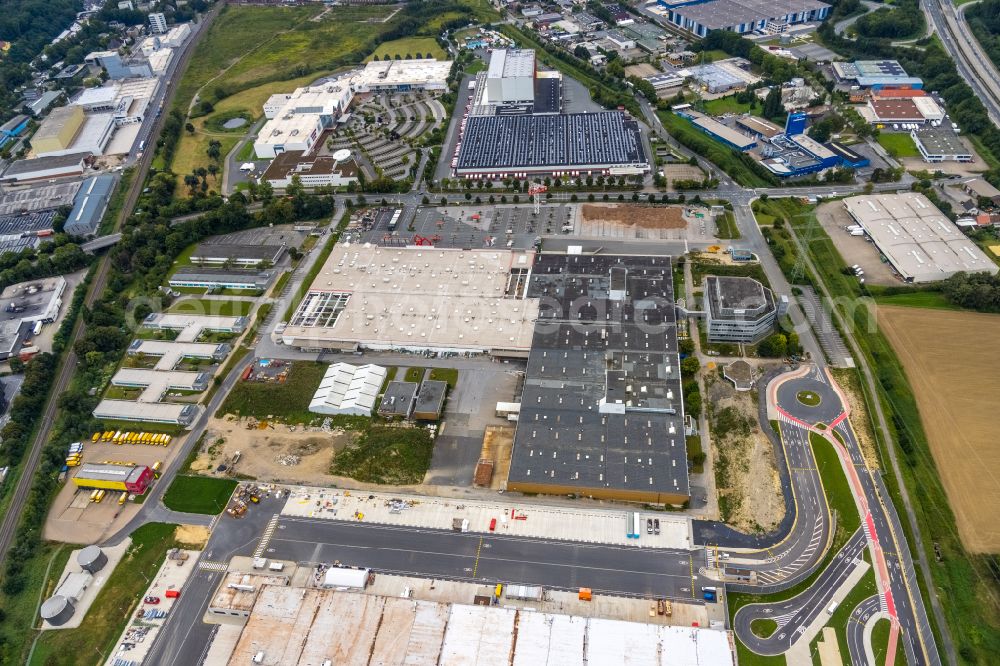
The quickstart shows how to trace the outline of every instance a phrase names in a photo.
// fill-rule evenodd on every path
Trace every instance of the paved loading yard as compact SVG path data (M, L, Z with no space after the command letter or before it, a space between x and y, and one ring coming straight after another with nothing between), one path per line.
M450 530L456 518L469 520L469 532L490 534L490 523L495 520L494 535L519 536L657 548L687 549L691 547L689 522L686 517L660 512L641 513L643 530L647 519L660 520L660 535L643 533L639 539L628 539L626 535L626 511L533 506L511 502L437 498L300 487L293 489L282 511L282 515L336 521L360 522Z
M879 251L872 242L868 241L865 236L851 236L845 227L858 224L845 209L842 201L832 201L821 205L816 209L817 219L830 237L847 266L859 265L865 272L865 283L878 285L899 286L903 284L887 262L883 262Z
M470 204L466 206L444 208L424 207L418 209L410 226L399 226L390 234L388 226L391 215L377 215L372 229L362 235L362 241L385 245L394 244L404 245L413 243L416 236L428 239L437 247L472 249L488 247L491 239L494 247L509 247L515 249L530 249L539 236L561 234L564 225L571 223L572 207L561 205L543 205L536 217L531 205L508 205Z

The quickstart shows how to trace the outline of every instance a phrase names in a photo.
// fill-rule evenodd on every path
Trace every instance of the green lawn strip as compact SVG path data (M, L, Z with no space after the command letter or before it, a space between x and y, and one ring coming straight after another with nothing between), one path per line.
M183 299L172 304L167 311L171 313L231 317L248 316L254 304L252 301L244 300L198 299Z
M256 160L256 155L254 149L254 143L252 140L248 140L238 151L236 157L236 161L241 162L241 163Z
M297 361L290 364L288 378L282 383L274 382L240 381L236 384L216 414L217 418L227 414L234 414L238 416L278 421L289 424L308 423L320 416L308 411L309 404L329 365L310 361Z
M449 368L435 368L431 370L429 379L437 381L443 381L447 382L450 390L454 390L458 380L459 372L457 369Z
M422 380L426 372L426 368L420 367L411 367L406 370L403 381L418 383Z
M427 428L418 427L400 427L373 425L361 433L357 440L335 455L331 470L334 475L347 476L361 482L400 485L421 483L429 467L434 443Z
M292 271L284 271L279 277L272 288L270 295L273 299L280 295L289 281L292 275Z
M891 155L896 158L920 157L920 154L913 140L908 133L886 133L882 132L877 138L878 143Z
M733 211L726 210L723 216L716 218L717 236L720 239L741 239L741 234L736 224Z
M936 291L916 291L909 293L896 293L889 295L875 295L875 302L880 305L892 305L909 307L954 310L960 310L961 308L949 302L942 292Z
M174 538L176 524L150 523L139 527L132 535L132 544L125 556L112 572L104 572L109 578L90 608L82 625L78 628L44 632L40 635L30 663L40 666L75 666L81 663L99 663L99 655L110 655L148 584L162 564L168 549L179 545Z
M127 195L134 179L135 173L135 167L130 167L123 170L120 178L106 208L97 232L98 236L106 235L113 231L119 217Z
M691 435L686 437L686 450L690 472L698 474L704 472L704 465L705 455L702 448L701 439L700 435Z
M175 478L164 495L163 502L170 509L181 512L214 515L221 513L228 503L230 497L238 484L236 480L198 476L186 476L182 475Z
M854 496L838 455L833 445L823 437L816 433L810 433L809 438L831 512L836 512L838 536L843 535L843 541L834 540L832 550L839 550L848 537L857 530L861 523Z
M953 641L967 663L989 663L1000 650L1000 622L984 619L1000 617L1000 600L995 592L995 565L990 557L972 554L964 549L955 526L955 520L931 454L917 405L905 374L890 343L871 321L872 315L837 281L826 283L838 309L855 332L855 337L875 376L878 395L873 397L863 381L862 389L869 406L875 398L880 401L889 422L892 441L886 442L880 429L875 430L884 472L883 478L900 515L905 538L911 550L923 549L929 563L937 597L947 600L942 606ZM902 498L898 485L905 483L923 540L917 541L904 514ZM928 610L929 619L939 646L942 641L935 614L930 611L929 594L922 574L917 579ZM896 478L887 459L886 446L896 447L903 479ZM806 246L824 277L838 268L825 266L814 252L818 245L815 241ZM942 558L938 562L933 543L938 546ZM821 229L813 232L815 237L826 236Z

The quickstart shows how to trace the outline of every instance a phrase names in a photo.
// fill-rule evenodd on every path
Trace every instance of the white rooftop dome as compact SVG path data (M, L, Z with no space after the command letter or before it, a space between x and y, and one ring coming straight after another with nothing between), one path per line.
M352 152L348 149L340 149L333 153L332 158L338 162L344 161L350 158Z

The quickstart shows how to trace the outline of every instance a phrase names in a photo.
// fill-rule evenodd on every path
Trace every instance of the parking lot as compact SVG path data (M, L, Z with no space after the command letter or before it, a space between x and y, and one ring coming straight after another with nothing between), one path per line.
M880 253L873 243L866 240L866 236L851 236L844 227L857 224L844 208L844 203L837 201L823 203L817 209L817 219L832 240L837 250L848 266L859 265L865 272L864 279L869 284L892 286L899 286L903 283L895 274L888 263L882 261Z
M559 235L571 220L572 208L564 205L543 205L537 217L531 205L471 205L444 208L424 207L418 208L410 225L389 231L388 224L392 212L377 215L372 228L362 234L362 241L386 245L402 245L417 244L422 239L438 247L469 249L492 247L530 250L541 235Z
M75 543L96 543L132 518L138 512L140 505L131 501L121 505L117 504L118 491L109 491L101 503L89 502L90 491L85 489L78 490L71 478L80 467L70 467L67 480L56 497L43 529L43 539ZM161 460L165 469L180 450L184 435L174 437L168 446L137 444L118 444L84 441L82 463L119 462L151 466ZM141 424L136 424L134 431L157 432L155 427L144 428Z

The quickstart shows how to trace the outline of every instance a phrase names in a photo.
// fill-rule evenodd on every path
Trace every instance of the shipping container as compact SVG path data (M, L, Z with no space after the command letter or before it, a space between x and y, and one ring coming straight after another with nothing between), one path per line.
M169 598L175 598L173 599L179 598L180 594L180 590L176 589L166 590L164 597Z

